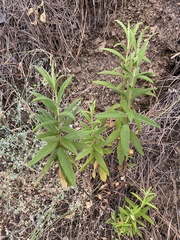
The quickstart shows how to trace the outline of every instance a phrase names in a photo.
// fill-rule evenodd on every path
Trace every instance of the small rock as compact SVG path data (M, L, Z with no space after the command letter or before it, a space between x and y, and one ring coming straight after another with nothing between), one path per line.
M73 67L72 72L76 74L81 72L81 68L82 67L78 66L74 68Z

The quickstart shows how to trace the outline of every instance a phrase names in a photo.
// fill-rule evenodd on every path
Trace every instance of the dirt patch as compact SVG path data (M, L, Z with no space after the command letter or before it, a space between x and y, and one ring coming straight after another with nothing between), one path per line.
M118 205L123 205L125 197L129 197L131 191L138 192L140 188L147 189L150 185L157 194L155 203L159 210L157 213L150 213L151 218L155 221L155 226L142 229L144 239L165 240L169 239L178 240L180 236L180 204L179 200L180 190L179 156L180 151L179 134L179 119L180 59L179 14L180 4L176 1L152 0L140 1L107 1L95 1L77 1L71 5L65 1L61 1L61 8L58 1L47 1L38 9L37 3L32 1L1 3L3 10L0 19L1 62L0 69L1 76L0 87L0 103L1 123L0 134L1 148L0 152L1 204L1 216L0 225L2 239L58 239L69 240L74 239L83 240L88 239L108 240L117 238L111 227L105 223L111 212L117 209ZM99 179L93 180L89 170L77 176L78 187L66 192L62 191L57 175L56 168L50 172L35 190L32 183L43 165L36 166L36 169L27 169L26 164L31 158L36 149L40 147L41 143L33 140L32 128L35 123L32 117L32 112L37 110L37 106L31 103L32 96L30 93L35 89L43 93L50 94L35 71L33 65L37 64L49 69L49 57L54 57L58 72L75 73L74 80L69 88L63 104L67 104L76 98L81 96L83 108L87 108L89 103L97 99L97 111L104 111L110 105L118 101L118 95L102 87L96 85L91 81L102 78L97 73L103 70L110 70L117 66L118 60L109 54L101 51L100 47L111 47L119 41L124 41L124 34L114 22L114 19L118 19L125 23L129 20L132 24L141 21L150 27L149 33L157 32L150 43L147 55L152 61L150 67L152 71L156 73L155 84L158 88L156 94L156 99L145 98L141 99L136 103L136 107L158 122L161 126L161 131L148 127L144 127L141 139L146 155L142 158L137 153L131 161L137 165L128 169L126 183L121 181L116 158L114 154L106 159L111 175L106 185L102 184ZM40 21L40 15L45 11L47 18L47 24ZM37 26L31 24L35 19L36 14L35 10L38 10L38 21ZM34 9L33 14L28 16L27 11L30 7ZM106 79L114 83L120 80L114 78ZM149 70L145 64L144 69Z

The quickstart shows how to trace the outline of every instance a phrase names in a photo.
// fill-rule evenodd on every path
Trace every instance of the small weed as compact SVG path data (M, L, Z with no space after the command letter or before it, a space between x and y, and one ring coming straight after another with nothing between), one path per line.
M131 194L138 200L140 204L137 204L132 201L128 198L126 198L126 204L124 208L123 207L119 207L119 213L116 217L116 213L112 213L111 218L107 220L107 223L112 225L114 229L117 233L119 237L124 236L133 237L137 235L142 238L142 233L141 235L140 227L146 227L146 226L143 221L144 220L148 222L153 225L154 225L154 223L152 219L148 216L148 211L152 208L157 210L157 208L151 202L156 195L154 194L156 193L151 192L151 187L146 191L142 190L144 195L142 199L139 195L132 192Z

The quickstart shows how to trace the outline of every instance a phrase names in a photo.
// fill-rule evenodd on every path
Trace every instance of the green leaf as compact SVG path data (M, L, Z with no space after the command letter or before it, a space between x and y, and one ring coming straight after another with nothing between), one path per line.
M98 146L98 142L97 144L93 144L94 149L100 154L103 155L103 150L101 146L99 144Z
M91 152L91 153L89 157L86 161L82 166L80 169L80 173L81 172L86 169L86 167L94 161L94 152Z
M58 132L40 132L40 134L39 132L35 138L36 139L43 139L47 137L53 136L57 136L58 134Z
M126 36L128 40L128 30L124 24L120 21L119 20L115 20L115 22L119 24L123 29L126 35Z
M101 50L104 50L109 52L115 55L125 62L125 60L124 56L117 51L113 49L109 48L101 48Z
M150 203L147 203L148 206L154 209L158 210L158 208L154 205Z
M119 88L114 85L111 83L110 83L103 81L93 81L94 83L99 84L103 86L107 87L115 91L121 95L125 97L127 97L125 93L125 92L119 90Z
M153 83L153 80L147 76L142 74L138 74L136 77L139 79L142 79L148 82Z
M135 208L137 205L132 201L128 198L125 198L126 202L133 208Z
M117 129L113 131L107 138L105 142L106 145L108 145L112 143L112 141L113 143L115 139L116 140L119 136L120 138L120 129Z
M60 128L61 132L70 134L76 137L76 138L80 138L84 136L84 135L80 133L82 132L73 129L69 127L63 126Z
M40 173L38 178L35 183L34 186L38 186L37 185L46 173L47 173L51 166L53 162L54 161L55 161L57 156L57 152L55 151L54 150L46 163L44 167Z
M53 125L57 126L57 124L58 124L56 120L47 120L49 121L45 121L37 125L33 130L33 132L42 127Z
M41 108L37 109L41 112L46 119L47 120L57 120L50 114L52 113L47 112L45 109Z
M77 155L76 160L79 160L85 157L91 153L93 149L92 147L88 147L90 148L83 149L82 152L81 152Z
M46 97L38 93L32 93L36 96L37 96L32 102L36 101L40 101L50 110L57 115L57 107L54 101L49 98Z
M139 195L134 193L135 192L131 192L131 194L137 198L140 202L143 202L143 200Z
M104 148L103 151L103 155L106 154L104 155L108 154L111 154L112 152L112 150L108 148Z
M68 117L74 120L75 120L75 117L74 116L71 112L65 111L61 112L59 115L64 117Z
M154 225L154 223L152 219L150 217L143 213L141 213L141 216L147 221L151 224Z
M126 52L127 50L127 49L126 45L121 43L118 43L114 45L115 48L119 46L122 47Z
M125 156L123 150L121 140L119 140L117 148L117 153L118 161L121 167L123 165Z
M37 66L35 66L35 67L44 78L49 84L53 90L54 92L55 89L54 88L52 79L48 72L43 68L41 68Z
M113 110L115 111L108 111L97 114L96 113L96 117L101 119L102 118L123 118L127 116L123 113L124 112Z
M71 81L73 77L73 75L69 76L71 77L68 77L62 85L58 93L58 99L57 97L58 100L58 104L62 98L63 95L65 90Z
M150 26L148 26L144 28L141 32L138 38L137 43L137 48L140 49L140 46L143 39L144 35L149 27Z
M141 49L139 50L138 54L137 58L138 56L137 65L138 66L140 64L144 57L147 49L147 47L149 43L149 41L146 41L143 45Z
M143 115L139 114L137 114L136 112L135 117L136 120L141 122L152 126L158 128L160 128L160 126L154 121L147 117Z
M91 123L91 119L90 115L88 111L81 110L82 115L84 116L89 123Z
M144 156L144 153L140 142L138 138L134 132L132 131L130 131L130 139L132 143L135 148L139 153L140 154L143 156Z
M101 167L107 175L109 175L109 171L106 164L104 160L99 152L95 151L94 156L96 160Z
M45 129L50 132L52 131L56 131L57 130L55 125L48 125L43 127L45 128ZM46 121L47 119L41 115L39 114L34 113L36 114L34 114L35 116L41 123Z
M129 111L127 113L128 118L130 122L131 124L132 122L133 121L135 117L134 118L134 113L132 109L129 109Z
M30 167L37 163L38 162L42 159L46 157L48 155L57 147L57 143L55 142L51 143L50 143L44 146L43 148L38 151L38 152L32 159L28 164L28 167Z
M130 136L130 129L128 124L124 124L121 130L121 135L120 133L121 138L121 142L123 151L125 156L126 156L126 159L128 159L129 148Z
M56 79L54 67L54 62L52 62L51 65L51 76L53 88L56 92Z
M108 75L117 76L124 77L124 75L119 72L112 70L114 71L103 71L98 73L104 75Z
M58 153L58 159L61 169L63 172L65 176L68 183L73 186L76 186L76 180L72 165L71 160L70 162L70 158L67 153L63 148L58 148L57 155Z
M62 145L64 147L68 150L75 154L77 154L77 151L75 147L72 142L68 140L64 137L61 137L60 142Z
M133 94L132 99L134 99L138 97L143 94L149 94L151 90L152 91L156 89L157 88L144 88L146 89L138 88L134 88L133 90ZM152 92L151 94L153 95Z

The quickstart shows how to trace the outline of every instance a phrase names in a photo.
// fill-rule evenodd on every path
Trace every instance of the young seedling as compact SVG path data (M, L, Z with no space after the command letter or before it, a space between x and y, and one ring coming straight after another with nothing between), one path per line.
M103 50L107 51L113 54L119 58L120 62L118 67L111 71L106 71L100 72L100 74L109 75L115 76L120 78L119 84L117 86L111 83L104 81L95 81L96 84L102 85L117 92L120 96L120 102L109 107L107 111L97 114L95 118L106 121L106 119L115 119L115 130L110 134L106 140L106 145L112 144L116 140L118 141L117 148L117 157L120 165L122 166L128 160L130 153L130 145L131 143L142 156L144 153L136 132L141 133L141 123L149 124L151 126L159 128L159 126L152 120L144 115L137 113L133 106L134 100L144 94L154 96L153 91L157 88L153 87L147 88L143 88L137 87L137 83L140 79L145 81L153 85L153 81L151 78L155 76L155 74L151 72L141 72L141 63L144 62L150 63L150 60L145 56L146 52L149 41L154 34L149 37L143 42L143 38L148 28L148 26L140 32L139 36L137 36L137 32L139 27L142 23L137 23L132 29L129 22L127 28L121 21L115 20L121 26L124 31L126 35L127 43L126 45L119 43L114 46L119 48L124 51L124 55L119 51L109 48L103 48ZM132 124L136 125L138 131L132 131Z
M156 195L155 193L151 192L151 187L146 191L142 190L143 192L143 197L142 199L139 195L132 192L131 194L134 196L139 203L135 203L128 198L126 198L126 203L127 203L123 209L123 207L119 207L119 212L117 216L116 213L112 213L110 219L108 219L106 223L111 224L117 233L119 237L123 236L127 237L135 237L135 235L137 235L142 238L140 227L146 227L145 223L144 225L144 220L148 222L153 225L154 225L154 223L152 219L148 216L148 211L152 208L157 210L157 208L151 202L154 198Z
M86 161L82 166L80 170L81 171L83 171L88 165L93 164L94 168L92 175L95 179L96 175L96 171L98 167L99 174L102 181L106 181L107 176L109 175L109 171L105 162L103 158L105 155L111 153L111 151L109 148L105 147L105 141L102 136L102 133L106 130L106 126L101 126L101 122L100 120L95 118L95 111L96 101L94 101L89 107L90 111L81 110L82 115L84 116L85 120L83 123L81 120L82 129L80 132L83 137L83 138L80 143L84 145L84 149L77 155L76 160L79 160L86 157Z
M75 116L78 110L76 106L80 99L78 99L71 103L68 107L63 110L61 109L60 104L65 90L71 81L73 76L68 77L62 84L60 88L59 85L63 78L64 79L63 75L56 79L54 68L54 64L52 62L51 69L51 76L44 68L36 67L36 68L50 87L52 91L52 97L51 99L39 93L34 92L33 95L36 97L33 102L37 101L42 103L46 108L39 108L39 113L36 113L35 116L40 122L34 129L34 131L38 131L36 139L40 139L47 143L42 147L32 159L27 166L31 167L46 157L47 161L36 182L35 185L41 180L44 175L50 168L53 162L57 162L59 166L59 174L61 182L63 187L69 185L75 186L76 182L75 173L74 174L72 163L76 163L75 162L72 156L73 154L77 154L77 149L76 140L81 137L79 133L71 128L70 125L75 119ZM41 133L38 129L42 129Z

